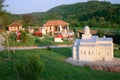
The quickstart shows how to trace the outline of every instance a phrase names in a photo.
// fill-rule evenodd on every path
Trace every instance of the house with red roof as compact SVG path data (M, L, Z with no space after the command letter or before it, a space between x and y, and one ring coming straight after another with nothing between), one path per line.
M13 22L12 24L8 25L8 30L11 31L17 31L22 30L22 24L18 22Z
M45 28L45 29L47 33L53 32L53 33L57 32L58 33L64 30L69 31L69 23L66 22L61 20L52 20L50 21L49 21L42 26Z
M58 35L54 37L54 41L57 42L63 42L62 38L63 38L62 34L58 34Z

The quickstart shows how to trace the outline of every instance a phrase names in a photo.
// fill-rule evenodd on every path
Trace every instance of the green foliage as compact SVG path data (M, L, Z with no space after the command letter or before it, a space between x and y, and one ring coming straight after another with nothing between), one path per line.
M33 16L29 14L26 14L22 16L22 20L24 25L24 27L26 27L30 25L30 23L33 23L34 21L34 16Z
M11 17L10 13L9 13L2 9L7 6L3 4L5 0L0 0L0 24L6 27L5 28L6 30L7 26L10 22L10 15Z
M100 30L98 30L98 33L97 33L99 37L101 37L105 36L104 33L104 31Z
M50 46L47 46L46 50L51 50Z
M31 35L27 34L27 39L26 43L22 44L24 43L20 43L15 41L14 40L13 38L9 38L9 42L10 46L42 46L53 45L66 44L73 44L73 42L65 41L60 43L56 42L53 41L55 40L51 37L47 36L44 37L46 38L41 38L40 40L40 37L38 37ZM13 36L13 34L10 35ZM14 43L14 44L13 45L13 43Z
M43 68L43 64L41 60L40 61L40 56L38 54L30 53L31 54L26 54L26 55L23 59L19 59L19 57L15 62L15 66L17 70L18 73L17 73L20 79L21 80L39 80L40 76L40 74Z
M3 80L18 80L16 72L14 68L14 64L15 64L20 77L21 78L19 80L26 80L31 80L33 76L35 76L30 74L32 73L27 74L26 73L28 70L23 68L27 68L27 64L28 65L32 65L33 68L33 65L39 65L39 60L41 65L41 60L44 64L43 69L40 69L43 71L36 75L36 78L39 74L39 78L38 80L119 80L120 78L120 73L109 72L101 71L94 70L87 67L84 67L72 65L65 62L65 61L67 58L72 56L72 48L56 48L54 49L49 50L51 51L44 49L26 50L16 50L16 51L15 55L11 50L11 61L6 61L5 59L7 56L7 51L4 51L0 52L0 79ZM120 58L119 51L115 52L115 57L116 57ZM40 59L34 59L38 56L40 56ZM33 74L38 72L34 72L34 69L36 69L36 67L32 70L33 72ZM31 78L31 79L29 79L26 77L28 76L28 78L31 75ZM26 76L22 77L20 76L26 75L24 74L28 75ZM16 66L18 65L22 65L20 67ZM33 79L33 80L37 80L36 79ZM30 68L32 67L28 66Z
M36 21L33 24L42 26L44 24L49 20L53 20L58 19L63 20L69 23L70 23L70 27L84 27L85 25L89 25L90 27L94 27L101 28L99 27L105 28L103 27L110 28L118 28L120 25L120 4L111 4L110 2L100 1L102 2L98 1L94 0L96 1L90 1L83 3L84 2L80 3L73 4L67 5L63 5L55 7L51 9L46 12L42 13L41 12L39 13L30 13L34 16Z
M26 31L20 31L21 33L21 41L22 43L26 43L27 39L27 35Z

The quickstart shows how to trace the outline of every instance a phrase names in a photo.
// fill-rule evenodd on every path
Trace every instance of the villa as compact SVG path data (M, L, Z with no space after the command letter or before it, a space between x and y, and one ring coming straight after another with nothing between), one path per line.
M61 20L53 20L49 21L42 26L45 28L47 34L48 33L53 32L53 33L57 32L58 33L64 30L69 31L69 23L65 22Z
M22 30L22 24L18 22L14 22L8 26L8 30L11 31L17 31Z

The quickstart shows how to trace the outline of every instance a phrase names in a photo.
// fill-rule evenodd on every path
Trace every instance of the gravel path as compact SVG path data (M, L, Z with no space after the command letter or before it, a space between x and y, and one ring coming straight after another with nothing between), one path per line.
M0 51L4 50L4 48L1 44L0 47Z
M59 48L68 47L72 47L72 45L50 45L46 46L35 46L23 47L25 46L17 47L10 47L6 49L15 50L23 50L36 49L44 49L48 47L49 46L51 48Z

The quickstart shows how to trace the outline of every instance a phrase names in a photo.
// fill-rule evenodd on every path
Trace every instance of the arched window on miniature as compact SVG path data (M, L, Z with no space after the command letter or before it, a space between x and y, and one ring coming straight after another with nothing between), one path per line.
M92 56L94 54L93 50L92 52Z
M90 51L88 52L89 54L90 56Z
M82 52L81 50L81 54L82 56Z
M86 52L84 50L84 55L86 55Z
M100 52L97 54L100 55Z
M109 55L109 53L106 54Z

